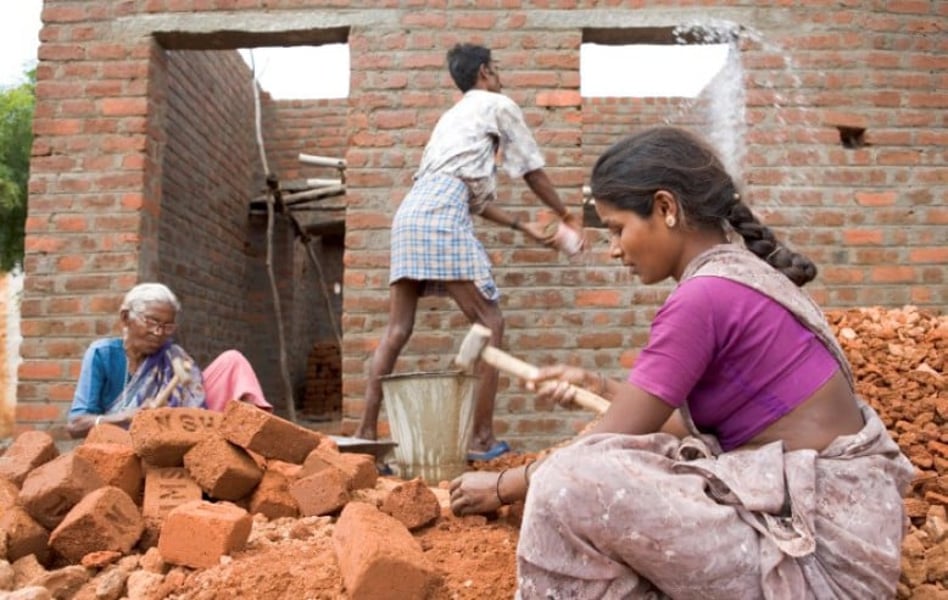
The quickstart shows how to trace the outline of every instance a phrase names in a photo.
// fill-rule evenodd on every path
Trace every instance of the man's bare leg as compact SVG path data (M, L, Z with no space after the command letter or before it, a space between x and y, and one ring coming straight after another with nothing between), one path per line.
M412 333L419 294L420 282L404 279L390 285L390 308L389 321L371 361L365 397L365 407L360 423L354 435L361 438L373 440L378 438L377 423L381 406L382 396L381 377L392 372L398 357Z
M479 377L473 421L473 430L470 445L470 451L483 452L491 449L496 442L493 429L493 415L499 375L497 369L479 360L475 371ZM475 284L469 281L446 282L446 290L471 323L479 323L491 329L490 345L500 347L504 331L504 319L498 303L486 299L480 292Z

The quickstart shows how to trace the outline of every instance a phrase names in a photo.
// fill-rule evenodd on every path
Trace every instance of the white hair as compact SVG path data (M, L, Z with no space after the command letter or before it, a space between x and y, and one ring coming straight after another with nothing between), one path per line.
M132 312L141 313L145 310L146 306L152 304L166 304L172 307L177 315L181 309L181 304L173 292L165 285L158 283L143 283L137 285L127 292L123 300L120 310L128 310Z

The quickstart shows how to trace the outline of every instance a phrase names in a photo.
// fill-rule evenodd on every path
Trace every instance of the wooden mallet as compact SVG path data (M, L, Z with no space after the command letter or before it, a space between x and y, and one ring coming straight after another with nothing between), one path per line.
M186 385L190 383L192 379L190 370L192 366L190 362L184 360L179 357L172 358L172 366L174 374L170 381L163 387L152 401L148 403L147 408L159 408L165 406L174 388L180 385Z
M537 367L516 358L505 352L490 345L491 330L481 324L474 324L462 342L458 353L454 360L454 364L466 372L471 372L479 359L501 371L524 380L530 380L535 378L538 372ZM610 405L608 400L586 389L570 384L575 393L574 400L579 405L600 413L604 412Z

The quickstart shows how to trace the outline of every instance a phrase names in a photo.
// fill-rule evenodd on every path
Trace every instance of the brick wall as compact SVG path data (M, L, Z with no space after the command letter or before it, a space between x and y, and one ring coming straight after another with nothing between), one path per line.
M457 97L444 70L444 50L457 40L480 41L493 47L507 93L520 103L547 157L549 173L569 203L578 207L591 160L621 129L657 123L687 123L718 138L739 170L752 206L783 236L820 263L821 273L811 290L828 307L914 303L938 309L946 307L946 224L946 55L939 26L948 11L944 3L904 2L881 4L815 2L796 8L780 2L620 2L603 9L590 0L489 2L371 2L325 3L291 0L205 2L142 0L123 2L46 0L38 76L36 131L29 214L18 417L23 427L55 424L70 396L82 350L91 339L112 330L117 296L141 277L165 277L178 259L166 258L162 158L172 142L162 125L171 101L164 95L174 62L156 40L188 39L188 51L224 48L338 40L340 26L348 29L352 71L345 129L309 136L309 153L315 140L337 139L347 146L348 182L343 282L343 375L346 427L359 415L367 363L387 318L388 227L435 120ZM512 231L484 224L478 232L495 261L508 323L507 349L531 362L569 361L621 376L647 334L648 317L667 292L667 286L641 287L608 259L601 236L592 254L572 262L528 243ZM697 20L734 23L740 33L738 69L697 101L601 101L579 98L579 47L586 28L666 28ZM538 409L529 395L509 387L505 377L496 415L499 432L521 447L538 447L577 428L588 415ZM426 300L420 306L415 336L398 364L400 371L446 367L468 324L446 301ZM521 181L502 181L501 203L526 218L539 215L539 205ZM259 233L248 223L244 296L266 293L259 280ZM301 260L284 233L282 277L307 277ZM262 335L264 312L247 315L255 351L273 356ZM860 147L843 147L839 128L865 130ZM239 280L238 246L229 245L220 260ZM292 147L277 161L286 178L297 168ZM204 276L189 272L179 280L191 297ZM287 315L306 318L297 297ZM192 241L208 253L218 242ZM721 106L722 89L737 95Z
M246 303L245 280L248 221L248 192L259 186L261 169L255 143L253 97L249 70L236 52L179 50L166 52L167 79L161 197L159 219L156 276L178 294L183 306L179 341L204 366L223 350L234 347L247 353L251 331L246 325L246 314L255 310Z

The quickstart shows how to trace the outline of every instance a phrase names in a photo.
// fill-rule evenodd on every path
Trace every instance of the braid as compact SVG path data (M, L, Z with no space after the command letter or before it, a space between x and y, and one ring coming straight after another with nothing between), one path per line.
M788 277L796 285L801 287L815 278L817 273L817 269L814 263L805 256L790 249L776 238L771 230L760 222L745 203L738 198L728 212L726 219L733 229L742 236L748 250Z

